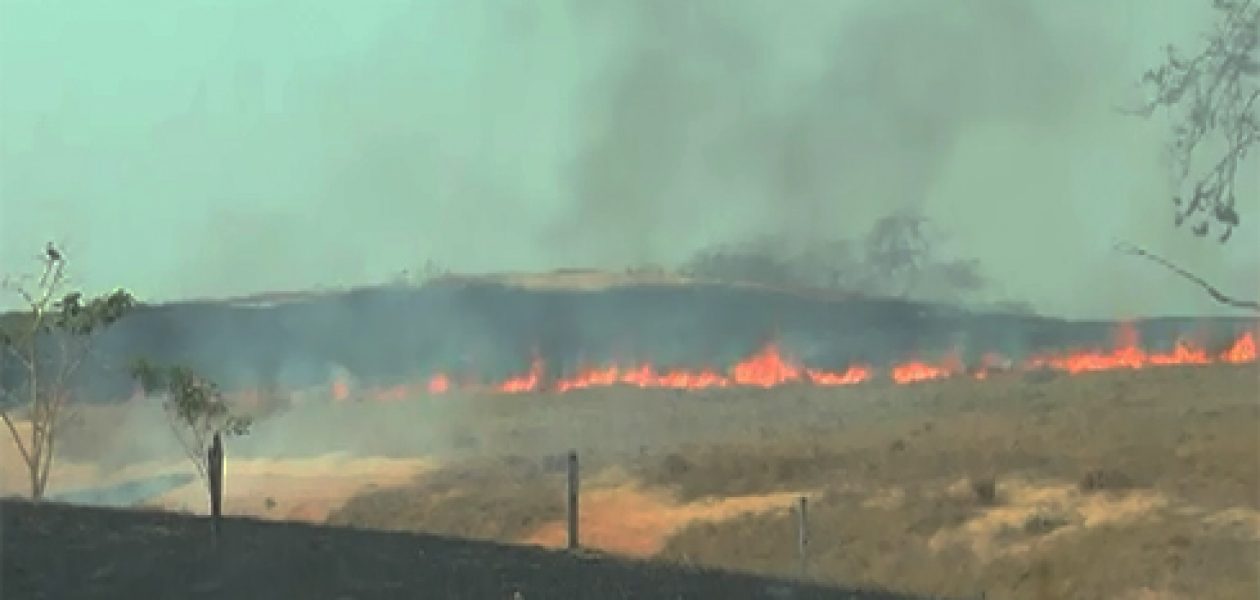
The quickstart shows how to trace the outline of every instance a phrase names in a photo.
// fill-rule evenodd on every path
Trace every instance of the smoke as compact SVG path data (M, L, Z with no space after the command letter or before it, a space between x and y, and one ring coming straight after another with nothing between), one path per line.
M856 4L831 2L799 3L784 15L769 14L765 3L717 1L687 3L649 2L606 2L587 19L624 26L618 56L592 81L590 100L578 116L592 134L570 172L575 198L552 241L576 246L607 262L652 260L722 236L788 235L795 239L830 239L889 210L926 203L960 135L983 122L1058 120L1079 76L1063 41L1056 41L1030 5L1009 2ZM801 48L808 48L811 66L793 65Z
M1211 12L1192 3L1050 3L797 0L788 7L756 0L388 1L371 3L213 2L171 3L139 0L122 8L53 1L13 1L0 8L0 166L0 258L14 271L48 238L67 243L82 286L97 290L124 284L148 301L380 282L432 259L460 272L680 263L700 248L770 236L812 242L851 237L894 209L919 208L956 235L962 255L979 257L1004 287L1001 297L1026 298L1048 313L1082 315L1210 310L1197 291L1132 294L1153 286L1184 290L1175 278L1107 251L1113 236L1146 241L1230 289L1257 289L1254 229L1240 231L1232 249L1196 244L1171 227L1162 150L1166 125L1117 115L1113 108L1166 42L1192 43Z
M65 503L112 507L130 507L142 504L175 489L179 488L193 481L195 476L185 473L172 473L128 481L110 486L79 489L51 495L48 500Z

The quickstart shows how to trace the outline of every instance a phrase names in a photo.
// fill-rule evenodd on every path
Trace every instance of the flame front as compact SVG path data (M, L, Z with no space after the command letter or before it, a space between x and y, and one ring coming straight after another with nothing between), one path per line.
M1256 342L1254 337L1250 331L1239 338L1222 356L1223 361L1234 364L1242 364L1256 361L1257 357Z
M614 365L582 368L570 375L547 382L545 362L536 353L527 371L488 386L455 380L446 373L436 373L422 386L397 386L369 392L369 396L379 401L395 401L423 391L437 395L460 389L515 394L543 391L564 392L584 389L620 386L643 388L690 390L736 387L771 388L785 385L844 386L864 383L877 378L877 370L868 364L855 364L838 371L810 368L784 354L777 344L771 343L724 371L712 368L660 370L649 362L629 367ZM1130 324L1119 326L1112 350L1087 349L1061 353L1041 353L1018 362L993 352L983 354L977 364L968 369L955 351L935 361L916 359L894 364L886 371L887 379L898 385L942 379L968 374L976 379L985 379L995 372L1009 371L1054 370L1070 374L1121 369L1140 369L1149 367L1206 365L1216 363L1243 364L1257 361L1255 334L1249 331L1238 336L1226 350L1215 355L1192 341L1180 340L1167 352L1153 352L1142 349L1137 329ZM332 396L344 400L349 394L347 382L338 380L333 383Z

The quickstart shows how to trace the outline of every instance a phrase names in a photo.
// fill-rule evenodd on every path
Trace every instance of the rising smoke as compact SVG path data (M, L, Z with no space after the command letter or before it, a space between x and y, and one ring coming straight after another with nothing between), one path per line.
M1106 251L1113 236L1154 243L1224 286L1257 290L1256 229L1238 231L1232 248L1198 245L1172 227L1159 152L1167 130L1114 114L1115 102L1168 41L1193 43L1207 3L872 0L484 0L344 2L135 2L95 5L41 0L4 2L0 7L0 272L20 269L47 238L68 243L79 284L90 289L130 287L145 301L377 282L431 258L458 271L679 265L710 249L756 247L760 255L811 259L839 239L859 240L879 218L906 208L924 212L952 236L951 256L980 257L995 297L1031 299L1045 313L1113 316L1210 310L1197 289ZM196 366L219 365L216 377L241 387L300 387L329 376L412 375L407 369L462 367L466 356L503 371L520 371L522 364L493 364L495 355L526 362L533 346L610 339L633 303L581 314L487 301L481 306L439 298L426 312L450 317L428 323L406 307L359 302L317 308L286 324L227 329L220 320L163 323L143 335L146 347ZM460 404L435 403L386 415L320 407L266 422L233 450L247 456L307 455L336 450L405 455L445 449L458 437L520 447L516 432L477 432L478 414ZM704 306L636 329L646 337L682 340L696 348L665 348L651 355L742 353L767 331L753 326L739 348L704 332L725 330L743 314ZM116 462L177 453L153 405L136 405L114 429ZM1239 211L1260 215L1256 178L1243 175ZM122 488L106 502L134 500L134 489ZM102 445L83 448L79 457L100 459ZM544 429L521 434L552 443Z
M654 2L606 2L583 17L599 26L622 26L618 53L593 81L591 94L579 117L591 136L569 173L573 186L573 209L562 218L556 244L572 244L609 262L651 260L699 241L771 234L827 240L895 209L926 204L961 134L986 122L1051 122L1061 119L1082 75L1064 41L1056 41L1031 5L1006 2L861 4L829 2L798 3L782 13L763 2Z
M1199 246L1171 228L1160 148L1167 129L1115 114L1116 102L1167 41L1192 44L1210 12L1191 3L1057 3L798 0L789 4L751 0L615 0L391 2L331 3L294 8L281 3L129 3L126 11L49 2L6 2L2 29L4 234L0 246L6 265L19 265L48 238L70 242L87 288L133 287L146 301L378 282L432 258L461 272L680 263L702 247L772 237L821 241L857 235L879 217L906 206L921 208L955 236L962 255L982 258L1009 297L1026 298L1050 313L1105 315L1209 309L1197 293L1162 273L1108 253L1113 236L1149 241L1231 288L1255 289L1254 233L1241 230L1234 249ZM1153 286L1170 287L1167 295L1125 293Z

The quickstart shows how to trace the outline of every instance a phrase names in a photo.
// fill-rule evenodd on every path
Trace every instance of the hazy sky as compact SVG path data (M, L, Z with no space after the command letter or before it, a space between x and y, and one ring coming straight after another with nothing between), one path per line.
M701 246L769 233L818 240L863 231L875 217L901 206L919 205L953 234L959 252L980 257L1004 296L1030 300L1045 312L1074 316L1216 311L1200 292L1153 265L1108 251L1113 238L1141 241L1242 295L1260 294L1260 192L1254 154L1243 179L1244 226L1224 249L1173 228L1161 151L1167 124L1119 116L1113 108L1135 95L1132 83L1170 41L1190 45L1207 24L1209 0L709 0L179 0L0 0L0 272L23 271L49 238L68 247L79 283L92 290L123 284L149 301L376 282L432 259L463 272L678 262Z

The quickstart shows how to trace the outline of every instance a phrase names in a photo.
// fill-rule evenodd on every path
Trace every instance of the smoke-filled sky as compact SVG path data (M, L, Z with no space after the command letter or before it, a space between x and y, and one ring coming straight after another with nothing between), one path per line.
M678 263L702 246L766 235L818 240L860 233L878 216L907 205L921 208L952 234L956 252L980 258L997 285L993 297L1031 300L1042 312L1076 317L1219 311L1199 290L1152 264L1109 251L1116 237L1142 242L1243 296L1260 292L1260 191L1254 155L1240 183L1244 226L1225 248L1172 227L1168 171L1160 159L1168 124L1122 116L1114 108L1137 97L1133 83L1169 42L1192 46L1210 21L1209 0L956 0L370 0L130 0L124 3L59 0L0 0L0 272L24 272L47 239L65 244L80 284L92 291L123 284L146 301L381 282L429 259L463 272Z

